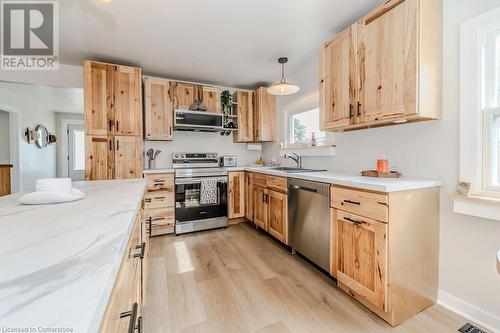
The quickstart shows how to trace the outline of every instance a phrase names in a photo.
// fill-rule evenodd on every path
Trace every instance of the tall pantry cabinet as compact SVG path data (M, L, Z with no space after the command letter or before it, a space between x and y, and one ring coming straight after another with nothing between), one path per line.
M85 180L125 179L142 177L143 162L142 149L143 142L142 137L142 102L141 69L137 68L92 61L84 61L84 103L85 151L86 156L85 169Z

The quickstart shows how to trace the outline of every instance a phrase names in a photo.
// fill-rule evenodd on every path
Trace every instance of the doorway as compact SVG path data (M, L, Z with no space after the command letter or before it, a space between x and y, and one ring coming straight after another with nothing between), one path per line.
M69 124L67 128L68 140L68 176L74 181L84 181L85 157L85 140L84 129L83 125Z

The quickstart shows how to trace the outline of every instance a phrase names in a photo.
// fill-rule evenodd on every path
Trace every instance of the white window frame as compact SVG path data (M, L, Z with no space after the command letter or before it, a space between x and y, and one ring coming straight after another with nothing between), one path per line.
M302 98L292 103L288 104L283 107L283 120L282 120L284 131L283 136L285 149L302 148L308 147L309 148L315 148L310 146L307 144L291 143L292 134L291 132L293 127L291 122L294 115L316 109L319 109L319 95L320 94L316 93ZM325 132L325 141L318 141L316 147L320 147L318 148L334 145L334 133Z
M485 57L486 43L492 32L500 29L500 7L463 22L460 28L460 170L459 175L460 181L472 183L471 194L475 196L490 197L500 197L500 189L488 187L489 181L484 176L489 174L489 166L484 163L486 155L485 143L489 140L490 131L485 129L487 125L486 118L483 111L489 106L491 92L486 91L483 78L483 62L492 60ZM488 110L492 113L493 108ZM493 79L489 76L488 80Z

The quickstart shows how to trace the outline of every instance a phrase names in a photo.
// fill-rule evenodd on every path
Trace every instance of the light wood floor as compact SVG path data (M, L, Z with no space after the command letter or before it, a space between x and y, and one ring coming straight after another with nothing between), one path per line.
M164 236L151 239L145 309L145 331L151 333L186 332L367 332L454 332L466 322L463 318L437 305L417 315L398 327L392 328L335 286L335 282L311 266L299 257L292 255L284 248L248 223L242 223L228 228L180 236Z

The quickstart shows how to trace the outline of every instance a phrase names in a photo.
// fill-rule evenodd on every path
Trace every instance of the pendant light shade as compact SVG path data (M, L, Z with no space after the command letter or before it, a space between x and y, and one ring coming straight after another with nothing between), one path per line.
M299 91L301 89L299 87L290 83L286 82L285 77L285 72L284 67L287 62L288 62L288 58L284 57L278 59L278 63L280 63L282 67L282 73L280 83L274 85L268 88L267 91L269 94L274 95L282 96L289 95L293 94Z

